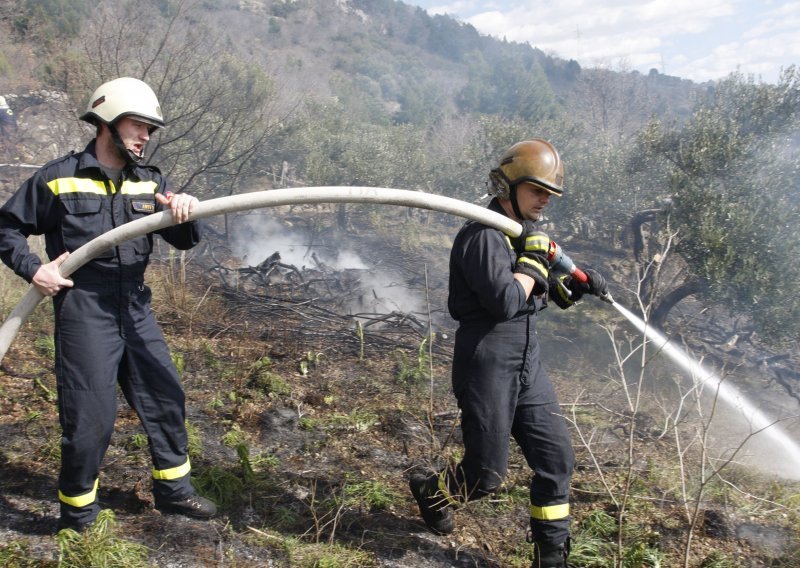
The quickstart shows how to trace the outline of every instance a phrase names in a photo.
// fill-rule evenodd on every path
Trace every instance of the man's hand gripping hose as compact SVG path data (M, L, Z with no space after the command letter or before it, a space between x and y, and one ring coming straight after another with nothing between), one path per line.
M550 263L550 270L568 275L576 280L591 287L594 285L588 274L576 266L569 256L565 254L559 245L553 241L550 242L547 258ZM597 295L600 299L610 304L615 303L607 289L605 289ZM569 290L566 292L572 294Z

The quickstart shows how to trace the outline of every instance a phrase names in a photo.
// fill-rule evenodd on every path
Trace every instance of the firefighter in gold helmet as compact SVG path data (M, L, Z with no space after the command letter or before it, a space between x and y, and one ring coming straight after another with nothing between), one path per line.
M550 271L548 257L550 237L534 228L552 196L562 196L564 168L556 148L544 139L531 139L514 144L501 157L498 166L488 175L492 200L488 208L523 224L523 235L512 239L498 230L469 220L456 235L451 252L448 309L459 325L456 333L451 382L461 413L464 453L461 463L431 474L413 473L409 483L426 526L437 535L454 531L454 510L467 501L487 496L499 488L507 469L510 436L516 440L534 474L530 486L530 527L535 550L532 567L565 568L569 545L569 491L574 459L570 436L552 384L540 360L535 324L540 311L546 306L548 297L563 309L573 305L586 293L600 295L606 292L605 280L597 271L587 270L588 285Z
M0 210L0 258L21 277L34 285L43 295L52 296L55 314L55 368L62 439L58 495L60 506L59 529L68 528L81 531L94 521L100 509L98 493L100 467L114 428L118 386L139 417L147 435L153 464L153 491L156 509L205 519L215 514L216 505L196 493L191 484L185 423L185 396L168 348L150 306L151 291L143 281L152 246L152 234L131 239L99 255L65 279L58 269L73 251L112 228L163 210L171 211L175 225L157 231L166 241L181 250L195 246L200 238L197 222L187 220L199 201L188 194L172 194L167 180L157 168L143 164L144 151L153 131L165 125L160 106L153 90L141 80L125 77L106 82L92 94L82 118L96 125L96 136L81 153L72 153L46 164L24 183ZM49 262L43 260L27 246L28 235L44 235Z

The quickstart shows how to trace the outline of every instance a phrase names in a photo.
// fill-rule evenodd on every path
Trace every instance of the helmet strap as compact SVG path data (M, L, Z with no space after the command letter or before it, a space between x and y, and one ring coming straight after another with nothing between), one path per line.
M125 161L126 165L135 165L141 162L144 158L144 150L141 156L137 155L126 147L119 134L114 123L108 124L108 125L113 141L120 157Z
M509 196L512 206L514 213L519 220L525 220L519 208L517 197L517 188L518 184L511 184L509 188Z

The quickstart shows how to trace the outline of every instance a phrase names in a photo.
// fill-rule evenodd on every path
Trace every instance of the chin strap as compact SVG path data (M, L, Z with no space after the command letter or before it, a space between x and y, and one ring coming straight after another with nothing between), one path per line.
M512 184L514 185L510 185L509 191L509 195L512 206L514 213L518 219L524 219L524 218L519 208L517 200L517 184Z
M118 132L114 124L108 124L108 127L117 150L121 158L125 161L127 165L135 165L141 163L145 156L144 148L141 155L138 155L127 149Z

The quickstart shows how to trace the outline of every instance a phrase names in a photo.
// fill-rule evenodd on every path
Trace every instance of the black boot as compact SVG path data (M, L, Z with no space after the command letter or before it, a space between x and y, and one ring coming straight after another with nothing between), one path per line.
M419 507L420 513L428 529L435 534L444 535L452 533L455 528L452 508L438 489L438 476L427 477L422 474L418 473L411 476L409 482L410 489Z
M155 497L155 508L163 513L172 514L179 514L200 519L207 519L213 517L217 512L217 507L212 501L196 494L193 494L185 498L178 500L168 500Z
M534 542L535 546L534 553L534 558L530 568L567 568L567 559L569 552L569 546L568 542L557 545L548 544L542 545Z

